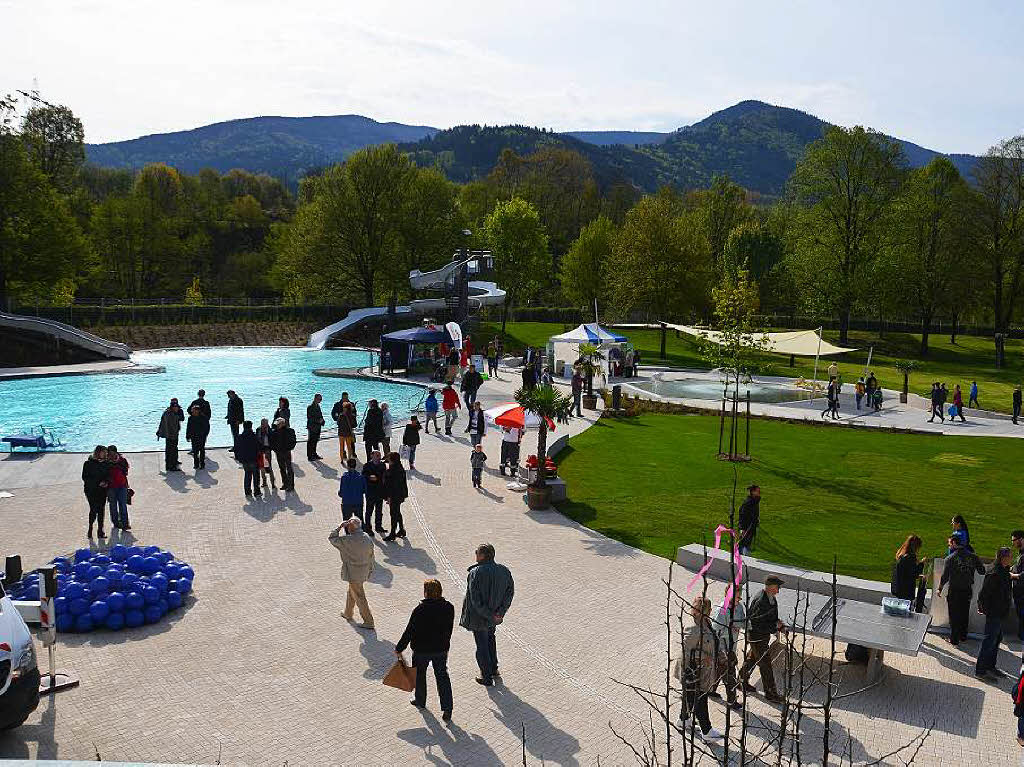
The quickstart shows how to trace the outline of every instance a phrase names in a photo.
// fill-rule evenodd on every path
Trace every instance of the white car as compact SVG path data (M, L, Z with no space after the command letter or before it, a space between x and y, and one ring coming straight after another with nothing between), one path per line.
M40 675L32 636L24 620L0 583L0 731L20 726L37 707L39 702Z

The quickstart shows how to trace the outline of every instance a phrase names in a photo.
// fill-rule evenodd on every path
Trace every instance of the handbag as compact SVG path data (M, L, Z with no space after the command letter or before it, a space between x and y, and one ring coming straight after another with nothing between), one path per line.
M132 488L128 487L126 494L126 505L132 505L132 500L135 492Z
M257 467L262 470L267 468L267 456L264 452L260 451L257 455Z
M396 688L409 693L415 689L415 682L416 674L415 669L405 663L404 658L399 657L385 676L383 680L384 685Z

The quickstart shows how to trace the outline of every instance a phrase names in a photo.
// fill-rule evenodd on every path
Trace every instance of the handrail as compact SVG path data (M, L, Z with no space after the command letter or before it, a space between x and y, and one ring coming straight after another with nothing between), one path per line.
M110 341L70 325L54 320L11 314L4 312L0 312L0 324L6 324L13 327L21 327L27 329L36 329L67 340L94 351L98 351L108 357L128 358L130 349L126 344Z

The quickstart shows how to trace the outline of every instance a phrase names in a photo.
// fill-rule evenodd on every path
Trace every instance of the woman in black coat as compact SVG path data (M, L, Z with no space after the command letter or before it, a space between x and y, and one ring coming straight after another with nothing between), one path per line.
M918 553L923 541L916 535L908 535L903 545L897 550L892 572L891 593L896 597L913 601L915 599L917 579L923 572L924 562L918 562Z
M83 465L82 474L84 490L89 506L89 520L87 537L92 538L94 522L98 524L98 538L105 538L104 527L104 512L108 494L107 490L109 471L109 465L106 460L107 451L104 446L98 445Z
M388 467L385 472L384 481L384 493L390 509L391 527L390 534L383 539L386 541L393 541L397 537L407 537L401 512L401 505L408 496L408 491L406 475L398 453L393 452L388 455Z
M364 418L363 427L363 437L366 453L366 460L369 461L372 451L378 447L384 440L385 436L383 418L383 413L376 399L371 399Z
M280 418L283 418L287 426L290 426L290 403L287 397L279 397L279 406L278 406L271 421L272 424Z

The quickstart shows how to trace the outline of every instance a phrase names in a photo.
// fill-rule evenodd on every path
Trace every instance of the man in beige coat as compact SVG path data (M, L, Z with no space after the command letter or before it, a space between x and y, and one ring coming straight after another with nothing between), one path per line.
M343 615L347 620L352 620L354 606L358 606L363 623L358 627L369 630L374 630L374 620L365 595L364 584L369 578L373 570L374 562L374 546L370 537L363 532L361 520L357 517L351 517L329 535L329 542L338 549L342 560L341 578L348 583L346 603Z

